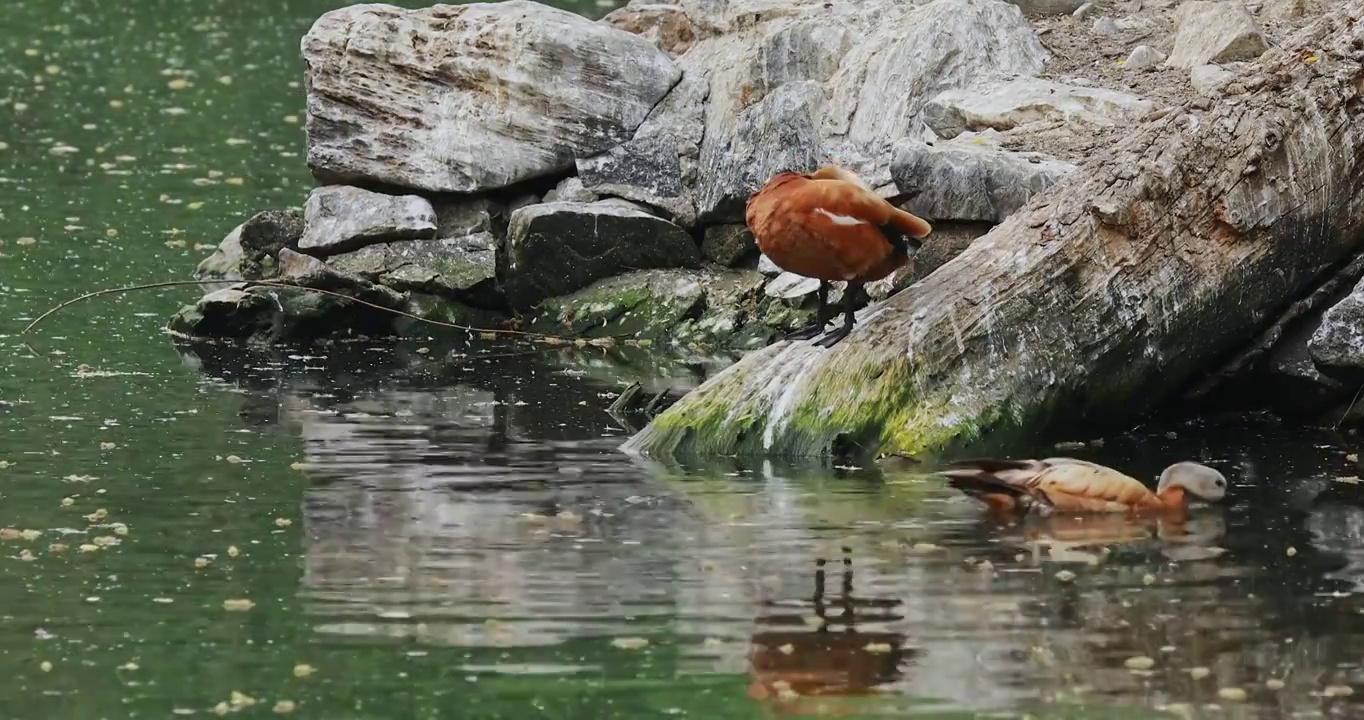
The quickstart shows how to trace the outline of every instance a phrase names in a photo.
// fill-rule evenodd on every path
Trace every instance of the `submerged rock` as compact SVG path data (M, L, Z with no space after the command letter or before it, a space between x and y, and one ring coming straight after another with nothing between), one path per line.
M1205 1L1195 0L1181 5L1176 16L1177 32L1172 52L1165 65L1188 68L1204 64L1254 60L1268 49L1267 41L1258 23L1243 3L1232 0Z
M623 268L648 269L678 267L699 268L701 258L695 243L681 228L621 201L601 201L594 203L549 203L521 208L511 216L504 258L499 260L499 277L511 306L519 310L527 309L547 298L573 292L601 279L618 274Z
M307 70L307 153L309 166L321 177L338 181L365 180L432 191L475 192L499 188L571 168L575 158L597 154L627 140L680 77L680 68L648 40L565 11L522 0L504 2L435 6L410 11L382 4L360 4L333 10L318 18L301 43Z
M1106 127L1138 121L1154 110L1154 105L1149 101L1128 93L1100 88L1068 85L1035 78L1019 78L987 84L976 88L947 91L935 97L925 109L925 123L942 138L952 138L964 132L991 129L1003 131L1038 121L1053 121Z
M1318 414L1349 398L1351 390L1342 383L1322 373L1313 361L1308 344L1316 329L1309 323L1305 328L1285 337L1269 356L1263 375L1255 385L1255 394L1259 396L1259 401L1279 412L1291 414Z
M1024 205L1031 196L1047 189L1076 169L1074 165L1036 153L1018 153L983 143L965 142L948 142L932 145L912 138L896 143L891 169L897 187L905 196L905 209L919 216L937 220L971 220L999 222Z
M388 195L348 186L329 186L313 189L304 206L305 228L297 248L313 255L326 256L352 251L372 244L403 240L431 238L436 235L437 221L435 212L429 201L417 195Z
M259 286L242 283L206 294L194 303L181 308L168 324L171 330L188 336L246 338L259 342L271 342L286 338L306 338L391 331L397 315L350 301L354 298L382 308L401 309L407 301L406 295L343 273L314 257L283 248L278 253L279 281L295 287Z

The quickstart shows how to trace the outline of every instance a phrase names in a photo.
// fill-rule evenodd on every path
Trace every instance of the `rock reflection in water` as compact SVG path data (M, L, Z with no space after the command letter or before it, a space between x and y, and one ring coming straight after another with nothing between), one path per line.
M1362 716L1364 707L1339 687L1364 687L1364 605L1357 601L1361 516L1354 486L1331 480L1345 473L1343 450L1323 454L1320 435L1243 427L1184 430L1198 447L1180 445L1160 430L1118 439L1082 456L1152 476L1171 457L1206 456L1227 470L1234 486L1226 503L1191 513L1187 519L1059 516L1002 524L919 470L846 469L737 459L673 469L618 455L622 430L603 411L615 389L608 373L574 373L584 365L547 354L494 362L497 369L417 374L400 362L382 383L333 369L272 371L242 383L261 411L304 439L306 556L302 592L317 637L344 646L384 643L449 655L448 664L463 678L546 672L605 684L655 672L669 678L729 676L742 679L729 702L751 702L778 716L1031 711L1080 702L1083 717L1102 718L1107 707L1170 708L1193 718L1230 704L1218 689L1244 688L1243 717Z

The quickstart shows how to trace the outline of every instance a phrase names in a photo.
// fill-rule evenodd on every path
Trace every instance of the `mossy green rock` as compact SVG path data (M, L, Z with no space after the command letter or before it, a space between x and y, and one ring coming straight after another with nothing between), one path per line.
M667 334L684 320L699 316L704 307L704 292L700 273L685 271L640 271L598 282L587 288L564 297L547 300L531 324L531 329L537 332L587 337L620 336L656 339Z
M495 303L496 239L489 233L483 232L461 237L430 240L415 240L372 245L353 252L328 258L327 264L340 272L356 276L397 290L427 293L482 304Z
M762 291L766 278L754 271L647 270L600 281L583 290L564 297L547 300L532 321L531 330L544 333L588 337L623 337L649 339L674 345L702 347L753 347L768 343L772 337L808 321L809 311L766 296Z

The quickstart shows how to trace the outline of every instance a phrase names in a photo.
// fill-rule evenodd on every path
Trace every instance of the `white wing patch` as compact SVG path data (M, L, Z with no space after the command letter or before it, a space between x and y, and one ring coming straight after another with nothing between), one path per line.
M815 208L815 212L822 214L830 219L835 225L846 226L864 225L869 223L865 221L855 217L834 213L823 208Z

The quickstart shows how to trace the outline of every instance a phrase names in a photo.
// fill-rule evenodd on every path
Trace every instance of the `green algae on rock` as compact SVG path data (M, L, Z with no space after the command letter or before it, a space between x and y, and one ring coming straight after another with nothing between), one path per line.
M764 294L765 277L754 271L644 270L602 280L576 293L543 301L529 326L535 332L586 337L625 337L701 347L756 347L770 342L773 337L806 322L811 310Z

